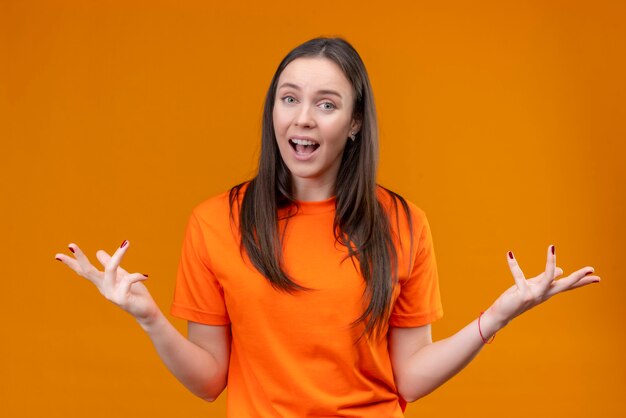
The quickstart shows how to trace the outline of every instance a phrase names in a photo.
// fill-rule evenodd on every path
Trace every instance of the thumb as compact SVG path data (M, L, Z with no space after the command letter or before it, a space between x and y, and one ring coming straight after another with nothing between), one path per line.
M106 251L102 250L98 250L96 253L96 256L98 260L102 265L104 268L108 262L111 258L111 257Z
M98 250L96 253L96 257L102 266L104 269L108 263L111 259L112 257L106 251L102 250ZM118 266L117 272L120 273L128 274L128 272L122 268Z
M563 269L559 267L556 267L554 274L554 278L556 278L562 275L563 273Z

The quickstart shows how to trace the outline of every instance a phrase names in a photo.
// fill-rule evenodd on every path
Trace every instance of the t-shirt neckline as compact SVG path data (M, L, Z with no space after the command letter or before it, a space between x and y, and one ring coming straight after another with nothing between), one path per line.
M297 214L317 214L330 212L335 210L336 206L336 196L333 196L327 199L319 201L294 201L298 208Z

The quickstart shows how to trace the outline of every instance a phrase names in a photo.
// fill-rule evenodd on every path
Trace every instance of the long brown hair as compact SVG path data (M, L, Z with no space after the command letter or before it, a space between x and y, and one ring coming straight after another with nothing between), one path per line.
M300 57L323 57L331 60L340 67L352 86L354 95L353 118L362 122L355 141L347 141L335 185L336 207L334 222L334 232L336 241L348 249L348 258L359 261L360 271L366 284L366 297L369 302L362 315L352 325L365 321L364 334L380 336L385 327L389 314L394 284L397 280L397 254L390 227L390 219L377 196L376 174L378 161L378 126L372 90L365 67L357 51L346 41L340 38L315 38L293 49L280 63L272 79L266 96L263 115L261 152L257 175L248 184L240 204L239 227L241 235L241 251L245 251L253 265L277 289L289 292L310 290L293 281L282 268L282 244L278 226L278 209L297 204L293 194L291 174L281 157L277 144L273 122L273 110L279 77L288 64ZM384 188L390 194L397 215L397 201L401 203L411 225L411 218L407 203L402 197ZM245 183L233 187L230 192L230 206L232 215L234 206L240 202L239 195Z

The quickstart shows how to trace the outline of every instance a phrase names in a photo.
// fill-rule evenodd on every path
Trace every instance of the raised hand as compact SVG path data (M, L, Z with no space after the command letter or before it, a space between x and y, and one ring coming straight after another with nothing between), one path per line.
M55 258L65 264L81 276L93 283L104 297L132 315L141 323L148 321L155 316L159 311L157 306L146 287L141 282L147 279L146 275L139 273L129 273L119 266L124 255L130 246L129 241L124 241L112 256L100 249L95 255L103 267L104 271L99 270L91 264L89 260L77 245L73 243L68 246L74 257L63 254L56 254Z
M506 323L526 311L559 293L578 288L600 281L600 277L593 275L594 271L593 267L584 267L559 280L554 280L563 274L563 270L556 266L555 246L549 246L545 272L527 280L513 255L510 251L507 255L509 266L515 280L515 284L504 292L494 303L491 308L492 313L502 322Z

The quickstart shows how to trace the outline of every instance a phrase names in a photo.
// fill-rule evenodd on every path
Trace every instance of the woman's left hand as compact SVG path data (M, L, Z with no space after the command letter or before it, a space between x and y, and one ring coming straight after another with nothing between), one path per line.
M526 279L511 251L507 255L508 262L516 284L505 291L494 303L490 309L492 314L504 324L508 323L510 320L559 293L578 288L600 281L600 277L593 275L594 269L589 266L582 268L559 280L554 280L563 274L563 270L556 266L556 258L554 246L550 246L548 250L546 268L544 272L530 279Z

